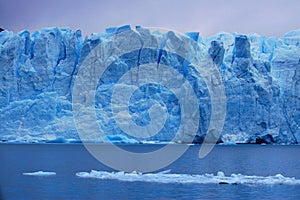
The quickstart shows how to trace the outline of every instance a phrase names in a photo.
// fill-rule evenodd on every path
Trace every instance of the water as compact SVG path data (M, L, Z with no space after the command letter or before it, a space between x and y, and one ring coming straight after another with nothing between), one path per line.
M124 180L111 179L83 178L76 176L76 172L89 172L93 170L111 172L115 170L105 166L92 157L81 144L0 144L0 156L1 160L0 171L0 199L210 199L300 199L300 185L275 184L271 185L253 184L225 184L211 183L205 184L177 182L172 178L173 174L193 174L202 175L209 172L216 176L219 171L224 172L225 176L229 176L233 173L240 173L244 175L268 177L272 175L281 174L286 177L294 177L300 180L300 146L276 146L248 145L226 146L216 146L212 152L204 159L198 159L199 146L191 146L187 152L178 160L169 166L161 170L170 170L171 182L169 183L140 181L127 181L126 175ZM162 146L158 145L123 145L122 148L136 152L147 152ZM22 173L38 172L36 171L55 172L57 175L41 176L26 176Z

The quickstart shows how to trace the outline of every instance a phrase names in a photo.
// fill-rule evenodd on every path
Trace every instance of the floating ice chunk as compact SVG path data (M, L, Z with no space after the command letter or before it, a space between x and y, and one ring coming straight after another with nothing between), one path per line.
M250 176L239 174L233 174L230 176L225 176L224 172L218 172L217 175L209 174L200 175L196 174L171 174L169 170L157 173L150 173L144 174L135 172L131 173L119 172L115 172L97 171L93 170L90 172L79 172L75 175L82 178L95 178L104 180L108 179L110 180L114 180L132 182L140 181L141 182L150 182L165 183L198 184L234 184L257 185L272 185L277 184L296 185L300 185L300 180L298 179L286 177L280 174L273 176Z
M56 175L56 172L50 172L39 171L35 172L23 173L23 175L32 176L52 176Z
M154 140L150 141L149 139L149 141L145 140L140 141L141 144L157 144L164 145L171 144L175 144L175 142L171 141L162 141ZM191 145L193 144L189 144L187 145Z
M225 177L225 176L224 172L218 172L217 175L219 177Z

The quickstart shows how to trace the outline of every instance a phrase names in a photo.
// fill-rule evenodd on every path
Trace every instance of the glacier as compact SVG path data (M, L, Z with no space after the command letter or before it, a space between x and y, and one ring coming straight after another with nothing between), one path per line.
M108 38L122 31L126 31L139 37L146 32L151 36L155 43L155 38L161 37L162 33L138 26L134 28L127 25L120 27L108 28L105 33L97 33L83 38L81 30L72 30L68 28L47 28L31 33L25 30L17 34L6 30L0 31L0 142L73 142L80 141L76 128L72 108L72 88L74 84L74 80L84 60L95 47ZM261 143L296 144L300 142L300 30L295 30L287 33L280 38L262 36L255 33L245 35L222 32L206 38L195 32L185 34L198 43L212 59L222 78L226 94L226 116L224 126L218 142L231 143ZM149 124L149 108L155 103L165 105L168 115L165 125L157 135L151 137L147 140L133 137L125 133L119 128L114 120L109 107L112 88L110 84L114 83L117 76L121 76L131 63L139 64L146 63L151 59L167 60L171 58L174 65L179 65L184 62L170 54L164 52L162 57L157 56L159 52L147 52L152 56L137 56L134 52L118 59L114 64L115 70L108 71L103 78L104 83L97 88L95 107L99 126L107 133L107 137L99 140L103 142L108 141L119 143L133 143L155 141L163 142L172 140L180 122L180 106L177 99L165 88L151 84L141 88L132 96L129 108L134 122L142 127ZM197 78L193 85L200 102L199 107L200 117L199 128L194 139L194 143L202 143L210 122L211 111L210 96L205 84L199 75L193 73L191 78ZM144 98L145 93L150 94L150 98ZM144 54L146 50L141 49Z

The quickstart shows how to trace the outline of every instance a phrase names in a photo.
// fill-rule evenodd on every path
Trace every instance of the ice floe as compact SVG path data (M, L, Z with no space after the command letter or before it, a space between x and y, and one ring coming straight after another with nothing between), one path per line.
M23 173L23 175L32 176L52 176L56 175L56 172L50 172L42 171L39 171L35 172L31 172Z
M258 176L252 175L252 176L240 174L232 174L229 176L225 176L224 172L218 172L216 175L212 174L202 174L204 175L196 174L176 174L170 173L170 170L165 171L156 173L148 173L144 174L136 172L129 173L121 172L112 172L91 170L91 172L79 172L75 175L82 178L95 178L105 180L114 180L130 182L140 181L141 182L172 183L189 184L234 184L257 185L273 185L277 184L292 185L300 185L300 180L293 177L285 177L280 174L268 176Z

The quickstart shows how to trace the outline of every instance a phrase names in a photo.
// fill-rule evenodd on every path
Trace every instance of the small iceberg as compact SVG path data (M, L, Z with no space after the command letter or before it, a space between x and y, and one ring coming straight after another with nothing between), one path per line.
M35 172L23 173L23 175L30 176L52 176L56 175L56 172L50 172L39 171Z

